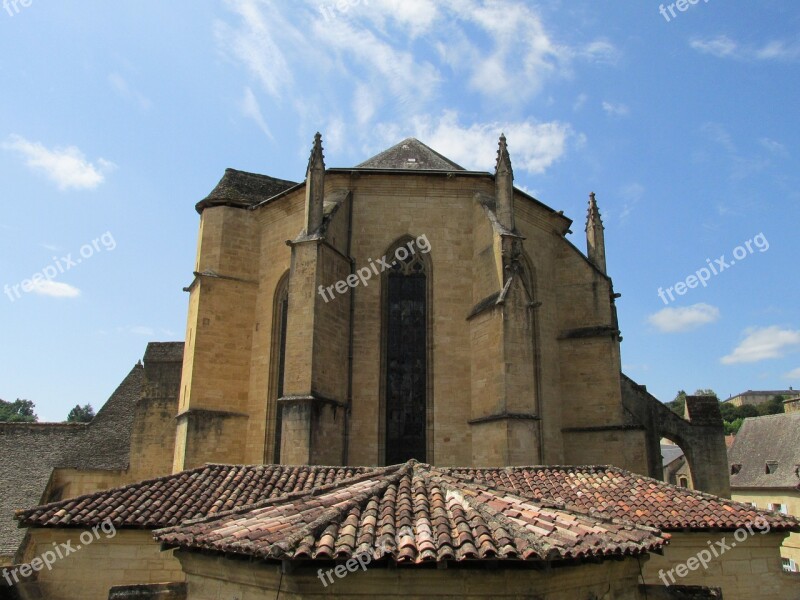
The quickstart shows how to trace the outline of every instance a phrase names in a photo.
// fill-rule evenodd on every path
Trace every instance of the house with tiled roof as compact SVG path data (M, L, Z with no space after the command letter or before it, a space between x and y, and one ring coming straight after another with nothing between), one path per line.
M787 515L800 516L800 412L790 412L785 414L770 415L745 419L729 452L732 497L738 501ZM784 567L787 571L800 572L800 535L793 533L784 543L782 549Z
M302 183L229 169L209 195L195 206L200 219L197 260L189 273L186 344L162 349L169 360L145 356L142 390L130 429L130 459L121 484L79 492L77 487L12 508L25 538L14 564L0 573L0 591L59 600L355 597L594 598L788 598L800 588L781 568L780 544L800 526L795 518L731 501L721 414L716 398L689 396L683 419L621 372L621 342L614 285L608 273L603 224L596 195L588 196L585 254L568 239L573 221L515 186L508 143L501 135L494 173L467 170L415 139L408 139L353 167L327 168L320 135L316 136ZM680 446L690 467L695 491L663 483L660 441L664 436Z

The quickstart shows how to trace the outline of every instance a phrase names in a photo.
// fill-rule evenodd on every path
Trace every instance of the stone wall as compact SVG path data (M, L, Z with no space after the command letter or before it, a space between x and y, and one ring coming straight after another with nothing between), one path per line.
M662 556L653 555L644 567L645 583L653 585L689 585L721 587L724 600L752 600L756 598L767 600L800 599L800 586L797 579L782 572L780 545L787 534L779 533L762 533L755 526L753 535L742 529L748 535L739 534L740 542L734 536L734 532L711 533L695 532L682 532L674 533ZM701 552L710 554L706 569L695 560ZM716 549L720 556L714 558L711 547ZM672 569L672 577L667 573Z
M400 598L412 600L478 598L535 598L539 600L571 600L607 597L617 600L637 600L644 598L638 586L638 565L636 559L555 568L546 571L533 568L464 569L455 567L446 569L370 567L364 572L357 570L340 579L333 577L335 583L324 586L315 567L299 568L281 576L280 567L276 566L179 552L177 556L186 570L188 587L187 600L217 600L221 598L254 598L277 597L279 585L281 599L296 600L311 598Z

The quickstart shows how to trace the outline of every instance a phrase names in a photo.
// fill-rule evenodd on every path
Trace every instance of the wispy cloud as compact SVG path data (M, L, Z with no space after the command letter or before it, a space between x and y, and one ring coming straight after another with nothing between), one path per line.
M722 364L733 364L757 362L769 359L780 358L790 351L800 346L800 330L785 329L778 326L772 326L763 328L750 328L745 331L745 337L733 351L721 359Z
M690 47L699 52L721 58L726 58L750 61L786 61L791 62L800 59L800 43L796 41L790 42L783 40L772 40L759 45L742 45L725 34L710 38L695 38L690 41Z
M520 106L543 90L547 81L570 78L576 65L615 63L620 53L612 42L602 37L568 43L545 22L540 9L527 3L506 0L372 0L368 3L349 3L344 11L335 3L325 3L322 10L317 0L298 2L289 20L283 4L272 0L224 0L232 15L215 24L217 44L224 55L243 67L249 78L275 101L261 116L272 125L274 111L292 111L303 128L318 128L331 118L330 106L337 107L333 125L343 123L343 137L362 146L374 144L373 133L382 115L390 114L398 130L437 113L442 98L451 95L480 97L503 106ZM565 138L568 124L558 124L550 131L543 130L546 145ZM314 79L315 83L302 94L295 93L299 82ZM547 155L551 152L541 147L533 153ZM539 160L530 166L540 173Z
M19 135L13 134L1 145L5 149L15 152L25 159L25 164L32 170L43 174L57 185L60 190L77 189L94 189L104 182L106 174L116 167L113 163L100 157L95 163L87 161L83 153L75 146L60 148L48 149L40 143L30 141Z
M623 201L623 206L619 216L620 221L623 221L627 219L644 196L645 191L645 187L639 183L633 182L623 187L620 191L620 196Z
M151 109L152 103L149 99L139 92L131 87L129 83L118 73L110 73L108 80L113 89L124 99L135 103L143 110Z
M79 289L71 285L62 282L58 282L50 280L37 280L32 282L32 287L31 291L36 294L46 296L57 298L71 298L78 297L81 293Z
M265 135L270 139L274 139L272 134L261 111L257 98L250 87L245 87L244 96L241 103L240 108L244 116L254 121Z
M608 116L621 117L628 116L630 111L628 106L622 103L617 104L605 101L602 104L603 111L604 110Z
M787 373L783 376L787 379L796 380L800 380L800 367L799 367Z
M666 308L648 317L648 322L663 333L676 333L689 331L718 320L720 316L720 310L716 307L703 303L699 303L688 307Z

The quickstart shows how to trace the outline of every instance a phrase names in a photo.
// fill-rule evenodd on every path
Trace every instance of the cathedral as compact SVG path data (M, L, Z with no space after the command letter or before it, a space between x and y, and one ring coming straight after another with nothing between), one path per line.
M317 133L302 183L227 168L218 185L195 207L200 216L197 256L188 287L188 318L184 343L150 344L145 355L92 423L66 433L28 425L0 424L0 449L11 456L45 437L64 449L40 464L35 481L0 457L0 479L20 482L0 505L0 598L147 598L200 600L267 597L491 597L559 599L720 598L797 598L800 587L781 572L779 546L789 532L800 531L798 520L732 502L722 423L716 398L687 397L685 418L679 417L621 371L617 297L607 267L603 224L595 195L589 194L585 254L569 241L574 221L516 187L507 138L500 136L494 173L467 170L412 137L353 167L326 167L321 136ZM662 482L660 438L671 438L687 455L694 491ZM695 556L749 526L752 538L705 568L687 568ZM95 542L43 569L30 569L38 556L90 530ZM104 461L92 454L102 438Z

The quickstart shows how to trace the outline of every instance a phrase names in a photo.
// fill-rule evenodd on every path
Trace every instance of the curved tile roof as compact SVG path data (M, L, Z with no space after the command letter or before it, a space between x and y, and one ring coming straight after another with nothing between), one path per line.
M670 537L656 529L570 510L550 502L534 501L485 484L475 484L449 475L447 471L412 461L403 465L342 482L321 493L267 500L256 505L156 532L154 537L167 546L240 555L266 559L344 560L367 553L377 560L389 558L399 563L415 564L440 561L501 560L546 561L602 558L641 554L660 549Z
M389 485L402 469L409 469L431 480L444 481L443 487L462 495L468 486L505 494L515 502L532 503L541 507L548 503L587 517L616 520L637 526L654 527L662 531L736 529L758 518L766 519L773 530L800 531L800 525L795 517L754 509L748 505L673 485L613 467L601 466L569 466L513 467L494 469L437 468L412 462L392 467L333 467L266 465L254 466L212 465L16 512L22 526L45 527L87 527L109 518L117 528L159 529L254 506L269 500L302 499L370 480L372 486ZM395 504L380 505L377 515L406 506L395 494ZM426 488L428 503L435 494L432 489Z

